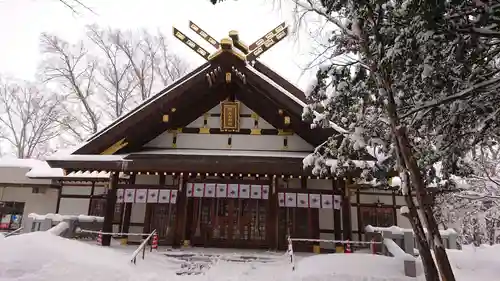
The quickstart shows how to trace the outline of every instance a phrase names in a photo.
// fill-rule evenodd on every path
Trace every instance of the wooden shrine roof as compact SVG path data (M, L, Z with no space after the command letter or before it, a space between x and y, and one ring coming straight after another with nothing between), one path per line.
M98 157L83 162L75 158L49 158L48 163L53 167L77 171L82 170L158 171L186 171L195 167L201 172L236 172L270 174L274 173L304 174L302 158L249 156L191 155L173 155L133 154L141 151L144 145L167 130L184 127L227 98L232 95L276 128L291 130L313 146L317 146L324 142L336 132L333 128L311 128L310 124L302 120L302 111L305 104L305 96L303 92L271 69L258 61L252 66L233 52L227 51L221 53L156 94L128 113L122 116L94 135L89 138L87 142L71 154L76 155L127 154L126 159L113 161ZM290 117L290 124L284 124L283 115ZM226 81L226 73L232 73L231 82ZM165 114L169 114L169 121L164 123L163 118ZM364 160L374 160L368 155ZM212 163L219 163L216 168ZM128 168L124 169L125 162Z

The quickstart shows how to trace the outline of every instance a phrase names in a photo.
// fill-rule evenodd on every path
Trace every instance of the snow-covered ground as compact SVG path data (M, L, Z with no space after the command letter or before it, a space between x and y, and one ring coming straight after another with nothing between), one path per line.
M364 254L303 255L297 257L297 270L292 272L287 256L280 253L242 251L238 253L226 250L199 249L172 251L147 252L145 260L138 258L136 266L129 261L133 247L120 247L104 248L87 242L65 239L46 232L36 232L0 239L0 281L87 281L128 281L193 280L242 281L252 280L265 281L331 281L398 281L423 280L422 276L415 278L404 277L402 261L394 258ZM500 246L493 247L467 248L462 251L450 251L450 255L458 280L463 281L482 280L496 280L500 271ZM194 264L210 265L199 275L178 275L188 259ZM246 259L250 262L241 262Z

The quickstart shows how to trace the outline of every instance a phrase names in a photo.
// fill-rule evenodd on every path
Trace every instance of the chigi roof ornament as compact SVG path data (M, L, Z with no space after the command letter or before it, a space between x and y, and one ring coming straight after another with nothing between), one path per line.
M211 54L206 50L175 27L173 27L173 32L174 36L206 60L212 60L223 52L231 52L242 60L249 62L253 62L260 56L288 35L288 27L284 22L279 25L260 38L249 46L246 46L240 39L238 31L234 30L229 31L228 38L224 38L219 42L193 22L189 20L189 28L218 50Z

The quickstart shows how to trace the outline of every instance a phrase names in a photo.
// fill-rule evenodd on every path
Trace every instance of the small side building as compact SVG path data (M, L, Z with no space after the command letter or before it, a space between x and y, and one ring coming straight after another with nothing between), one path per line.
M0 159L0 232L6 232L15 230L23 225L23 218L31 213L53 213L57 211L59 189L58 185L54 185L52 179L40 179L27 177L27 173L36 168L41 169L50 169L49 165L43 161L31 159Z

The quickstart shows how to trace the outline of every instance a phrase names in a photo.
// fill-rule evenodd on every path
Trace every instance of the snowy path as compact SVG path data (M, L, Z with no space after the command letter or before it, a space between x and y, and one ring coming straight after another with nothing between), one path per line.
M161 248L159 252L146 252L146 260L138 259L136 266L130 262L131 254L136 247L121 246L101 247L90 243L66 239L52 235L46 232L38 232L0 239L0 281L166 281L284 281L423 281L421 274L418 278L406 278L403 273L402 261L394 258L364 254L341 254L297 256L297 270L292 272L288 259L283 253L213 249L202 249L198 248L167 251ZM500 247L488 247L470 251L454 251L449 253L458 281L490 280L497 280L500 266ZM200 269L197 275L177 275L182 270L189 271L189 265L209 265Z

